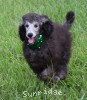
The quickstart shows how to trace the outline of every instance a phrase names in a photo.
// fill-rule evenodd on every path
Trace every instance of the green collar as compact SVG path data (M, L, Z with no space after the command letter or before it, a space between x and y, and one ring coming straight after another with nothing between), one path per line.
M29 44L27 44L29 48L33 50L38 49L40 49L43 42L43 36L41 34L38 39L33 45Z

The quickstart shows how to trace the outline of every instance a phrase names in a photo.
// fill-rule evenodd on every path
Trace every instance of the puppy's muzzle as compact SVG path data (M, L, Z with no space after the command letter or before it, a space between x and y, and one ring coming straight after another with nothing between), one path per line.
M28 33L28 38L32 38L33 34L32 33Z

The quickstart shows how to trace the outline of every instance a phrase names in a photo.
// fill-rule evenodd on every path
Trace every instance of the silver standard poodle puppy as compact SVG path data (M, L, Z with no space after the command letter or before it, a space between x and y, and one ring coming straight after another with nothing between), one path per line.
M41 15L34 13L29 13L23 16L22 19L22 23L19 27L19 36L23 43L23 50L24 56L26 60L30 67L37 76L41 79L47 82L50 80L55 81L53 82L58 82L58 81L66 78L68 72L68 68L67 68L69 61L71 53L71 43L72 41L71 36L71 32L70 34L69 29L71 28L73 21L74 23L75 16L73 12L71 11L66 14L66 22L62 25L59 24L54 22L51 20L45 15Z

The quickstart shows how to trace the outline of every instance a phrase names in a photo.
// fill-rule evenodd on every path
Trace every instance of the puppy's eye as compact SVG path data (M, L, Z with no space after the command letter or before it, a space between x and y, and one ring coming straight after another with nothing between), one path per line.
M33 26L36 28L39 26L36 24Z
M28 28L30 26L27 24L24 26Z

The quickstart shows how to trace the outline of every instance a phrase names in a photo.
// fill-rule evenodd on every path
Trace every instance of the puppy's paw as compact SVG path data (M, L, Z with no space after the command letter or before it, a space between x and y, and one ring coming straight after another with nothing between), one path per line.
M52 70L51 67L49 67L45 69L40 73L40 77L45 80L49 78L52 74Z
M48 73L46 69L45 70L41 72L40 77L44 80L46 80L48 77Z
M54 81L56 84L59 80L60 82L60 77L58 76L54 76Z

